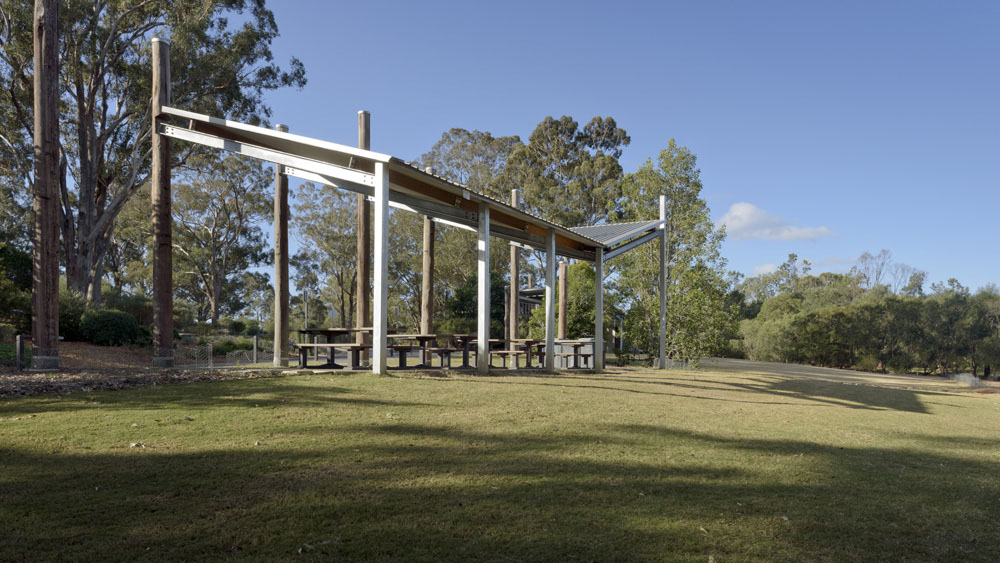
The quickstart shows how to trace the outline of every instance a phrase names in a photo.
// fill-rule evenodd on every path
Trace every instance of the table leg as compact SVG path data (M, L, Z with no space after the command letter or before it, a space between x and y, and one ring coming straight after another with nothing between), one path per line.
M433 366L427 361L427 354L426 350L427 346L427 341L421 341L420 346L420 354L419 361L418 365L413 366L419 368L428 368Z
M469 363L470 340L465 340L463 343L462 368L467 368L471 367Z
M399 368L404 369L406 368L406 350L398 350L397 353L399 360Z

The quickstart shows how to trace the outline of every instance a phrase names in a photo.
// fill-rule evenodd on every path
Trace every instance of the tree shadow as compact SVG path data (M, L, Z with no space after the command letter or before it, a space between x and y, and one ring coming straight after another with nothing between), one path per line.
M707 560L710 554L717 560L939 560L994 561L1000 553L1000 536L994 533L1000 487L994 478L1000 464L935 453L868 447L844 448L804 441L731 438L656 425L610 424L601 432L524 433L472 431L450 425L401 424L316 427L309 430L312 446L283 449L279 443L258 448L173 452L134 448L104 453L51 455L9 447L0 451L0 560L104 559L109 560L305 559L386 560Z
M739 381L705 380L690 378L655 376L616 375L612 374L601 375L566 374L562 375L516 374L516 380L508 381L486 378L462 379L470 382L496 384L522 385L527 380L539 379L543 381L527 384L579 388L587 388L627 393L672 396L701 400L773 405L811 404L815 406L832 406L866 410L894 410L925 414L929 412L919 396L947 395L948 394L930 391L864 385L812 379L798 379L786 376L772 376L752 378L743 378ZM778 401L768 401L757 399L739 399L720 395L718 391L728 391L757 396L763 394L785 399ZM600 382L604 385L580 384L576 381ZM697 393L711 391L714 395Z
M328 377L312 376L313 380L307 382L300 378L285 380L281 378L225 380L165 386L151 386L115 391L79 391L65 394L36 396L27 401L16 398L0 399L0 418L43 412L62 412L94 409L194 409L224 407L319 407L336 404L367 406L429 406L426 402L396 401L356 396L362 391L330 385Z

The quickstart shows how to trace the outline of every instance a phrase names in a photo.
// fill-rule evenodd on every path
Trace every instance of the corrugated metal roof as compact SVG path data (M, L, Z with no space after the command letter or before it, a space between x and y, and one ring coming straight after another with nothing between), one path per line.
M571 228L570 230L600 243L607 248L613 245L635 237L644 233L655 229L662 224L662 220L638 221L637 222L617 223Z

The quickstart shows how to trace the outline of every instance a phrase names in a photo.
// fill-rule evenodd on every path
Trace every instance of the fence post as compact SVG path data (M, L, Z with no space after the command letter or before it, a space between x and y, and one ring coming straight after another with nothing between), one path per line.
M258 364L258 355L259 335L255 334L253 340L253 357L252 355L253 364Z
M24 367L24 348L23 335L17 334L15 340L16 344L15 345L16 367L17 371L23 371Z
M208 365L209 369L213 369L214 352L213 347L213 343L209 343L208 346Z

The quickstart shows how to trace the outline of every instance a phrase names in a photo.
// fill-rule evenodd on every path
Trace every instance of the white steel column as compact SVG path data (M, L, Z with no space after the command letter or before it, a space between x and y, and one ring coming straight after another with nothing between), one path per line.
M660 302L659 321L659 365L660 369L666 369L666 334L667 292L666 282L667 260L666 256L667 250L666 225L664 224L661 228L660 260L659 283ZM666 195L660 195L659 200L659 217L661 221L666 219Z
M477 353L477 372L481 375L488 375L490 364L489 344L490 302L490 268L489 264L490 220L490 209L486 203L480 203L479 208L478 239L477 243L478 261L478 294Z
M555 352L554 348L555 344L555 265L556 261L555 242L555 231L550 228L547 232L546 247L545 292L545 369L550 372L555 371Z
M388 265L388 243L389 177L388 169L384 163L375 162L374 209L374 275L372 365L374 374L385 374L387 355L387 287Z
M595 329L593 357L593 365L595 370L600 371L604 369L604 337L603 330L604 308L604 267L603 248L597 247L595 255L595 271L596 275L595 280Z

